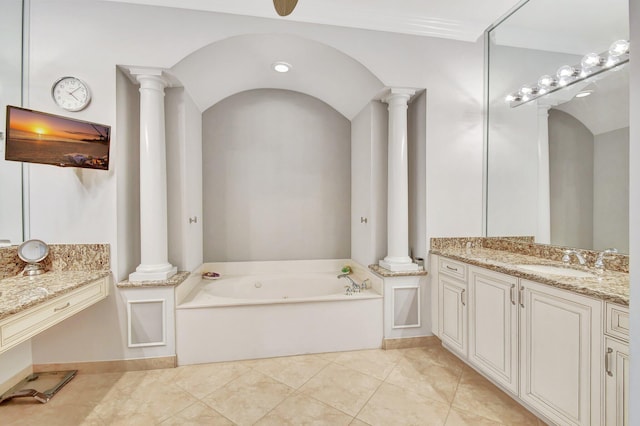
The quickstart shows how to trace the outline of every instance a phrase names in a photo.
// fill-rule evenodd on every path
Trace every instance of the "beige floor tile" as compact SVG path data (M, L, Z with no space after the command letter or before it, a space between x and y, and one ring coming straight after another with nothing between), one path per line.
M449 404L438 402L416 394L412 392L384 382L356 417L371 425L382 425L387 426L396 425L400 426L417 425L425 426L436 425L443 425L449 411Z
M250 370L250 367L241 362L224 362L222 363L217 363L183 366L177 368L177 373L175 377L175 384L199 399L200 399L220 388Z
M333 363L329 365L300 388L301 392L353 416L355 416L379 386L381 381L371 376L361 373L350 368Z
M453 408L452 407L446 420L445 426L500 426L503 424L498 422L488 419L481 417L477 415Z
M344 352L335 358L334 362L351 368L355 370L375 377L381 380L385 379L402 357L401 351L369 350L360 351Z
M162 426L187 426L191 425L196 426L202 425L213 426L232 426L234 423L229 420L216 411L200 401L195 403L169 418L161 423Z
M463 370L440 365L427 358L421 360L415 359L404 359L399 362L386 379L386 382L390 383L428 398L445 403L450 404L453 399L462 371Z
M297 389L329 364L331 362L325 358L315 355L304 355L300 356L296 356L258 360L252 365L254 369L275 379L295 389Z
M461 371L465 367L465 363L448 350L439 345L432 345L424 347L414 348L402 350L403 357L407 359L420 361L427 360L431 363L457 371Z
M538 426L538 418L532 414L501 390L469 367L465 367L452 405L455 408L462 411L470 412L485 418L509 425L515 424L524 426L525 425Z
M330 426L348 425L352 422L353 417L303 394L297 393L288 398L255 424L261 426L274 426L289 425L293 426L302 425L332 425Z
M16 399L12 401L3 403L0 407L0 424L4 426L63 426L74 425L101 426L105 425L101 418L94 413L92 405L76 404L59 404L55 407L48 404L43 404L31 399Z
M237 424L245 425L252 424L262 417L295 391L290 387L257 371L251 370L204 398L203 402Z
M128 417L137 418L141 422L146 422L148 418L155 423L160 422L189 406L197 400L194 396L175 385L176 369L168 369L166 370L155 370L143 372L127 372L119 379L100 402L96 404L94 411L100 418L108 424L126 423Z
M363 421L356 418L354 418L354 419L350 424L350 426L370 426L369 424Z

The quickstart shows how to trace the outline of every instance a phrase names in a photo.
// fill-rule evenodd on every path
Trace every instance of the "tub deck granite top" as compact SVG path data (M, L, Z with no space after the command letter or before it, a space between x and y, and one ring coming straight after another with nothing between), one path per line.
M174 275L167 280L145 281L134 281L124 280L117 283L117 288L136 288L159 287L175 287L179 285L186 280L189 276L191 272L185 271L179 271Z
M19 275L0 280L0 320L49 300L65 294L96 280L109 276L111 272L107 270L99 271L53 271L31 277Z
M533 272L519 268L515 265L547 265L562 266L562 262L542 258L524 254L485 248L466 248L445 247L437 249L432 249L430 253L495 271L541 283L599 299L627 306L629 305L629 273L605 270L602 274L581 278ZM573 265L577 269L585 269Z

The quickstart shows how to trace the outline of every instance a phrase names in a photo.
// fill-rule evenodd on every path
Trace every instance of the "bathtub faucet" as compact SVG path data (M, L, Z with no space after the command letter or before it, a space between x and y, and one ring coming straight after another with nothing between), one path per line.
M347 290L346 292L349 296L352 292L360 292L360 285L355 282L349 275L348 273L345 273L338 275L337 278L343 278L347 279L350 283L351 284L350 286L346 286Z

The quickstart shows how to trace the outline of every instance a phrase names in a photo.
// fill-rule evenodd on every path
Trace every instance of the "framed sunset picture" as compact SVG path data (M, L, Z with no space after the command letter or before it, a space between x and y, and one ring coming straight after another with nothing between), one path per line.
M7 106L6 123L6 139L5 160L46 164L64 167L75 167L106 170L109 168L110 126L70 118L13 106Z

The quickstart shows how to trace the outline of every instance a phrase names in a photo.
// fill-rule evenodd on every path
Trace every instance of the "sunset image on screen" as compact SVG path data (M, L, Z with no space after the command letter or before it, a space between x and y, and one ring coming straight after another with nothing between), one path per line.
M108 169L110 130L109 126L77 120L15 107L8 107L7 114L7 139L5 160L32 162L64 166L68 166L101 169Z

